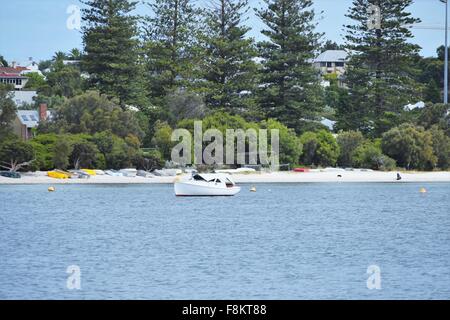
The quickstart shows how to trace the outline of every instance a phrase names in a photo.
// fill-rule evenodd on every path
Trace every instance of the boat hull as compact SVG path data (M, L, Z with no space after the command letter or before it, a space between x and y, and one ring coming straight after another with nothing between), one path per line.
M230 187L226 187L210 185L205 185L193 184L186 182L176 182L174 185L175 195L178 196L232 196L236 194L240 191L240 187L236 186Z

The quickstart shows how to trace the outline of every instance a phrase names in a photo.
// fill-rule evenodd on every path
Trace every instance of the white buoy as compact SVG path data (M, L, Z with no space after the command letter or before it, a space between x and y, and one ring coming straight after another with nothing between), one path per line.
M56 190L55 187L52 186L48 188L49 193L50 192L54 192Z
M256 192L256 187L254 186L253 185L250 189L251 192Z
M427 190L423 187L421 188L420 188L419 192L422 193L427 193Z

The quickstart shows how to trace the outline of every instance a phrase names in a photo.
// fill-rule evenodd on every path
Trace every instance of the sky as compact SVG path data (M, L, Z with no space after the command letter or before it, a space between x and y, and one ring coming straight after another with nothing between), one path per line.
M77 0L0 0L0 55L3 55L8 62L15 61L24 65L31 56L34 61L50 59L57 50L67 52L74 48L82 49L81 31L73 28L76 15L73 10L73 6L82 7L81 3ZM438 0L415 0L409 11L422 20L421 26L426 29L412 29L415 37L411 41L418 44L422 47L422 56L435 56L437 47L444 43L445 5ZM342 44L343 25L349 22L345 15L353 0L313 0L316 13L322 13L317 15L318 31L325 33L324 40L328 39ZM259 31L262 27L261 21L251 12L246 23L254 29L248 34L257 39L261 38ZM261 0L248 0L252 8L261 7ZM137 11L141 14L148 14L145 6L140 5Z

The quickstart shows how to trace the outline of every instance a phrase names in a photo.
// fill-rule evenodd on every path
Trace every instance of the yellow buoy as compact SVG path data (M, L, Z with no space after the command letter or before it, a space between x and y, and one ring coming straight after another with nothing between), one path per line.
M420 188L419 192L422 193L427 193L427 190L426 189L422 187L423 188Z
M256 192L256 187L254 186L253 185L250 189L251 192Z
M54 192L55 191L55 187L52 187L52 186L48 188L49 193L50 192Z

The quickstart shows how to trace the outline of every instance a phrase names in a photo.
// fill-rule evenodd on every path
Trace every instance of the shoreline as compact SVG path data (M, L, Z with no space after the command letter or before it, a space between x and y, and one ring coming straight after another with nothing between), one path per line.
M377 183L395 182L399 183L408 182L450 182L450 171L422 172L400 172L402 179L399 181L396 180L397 171L388 172L374 171L315 171L313 172L300 173L290 172L253 173L247 174L232 174L232 177L237 184L242 183L252 183L256 184L265 183L324 183L339 182L350 183L354 182L365 183ZM19 185L36 184L51 185L74 184L173 184L178 176L158 176L150 178L138 177L117 177L104 175L92 176L88 179L54 179L41 174L30 174L24 173L20 179L13 179L0 176L0 185Z

